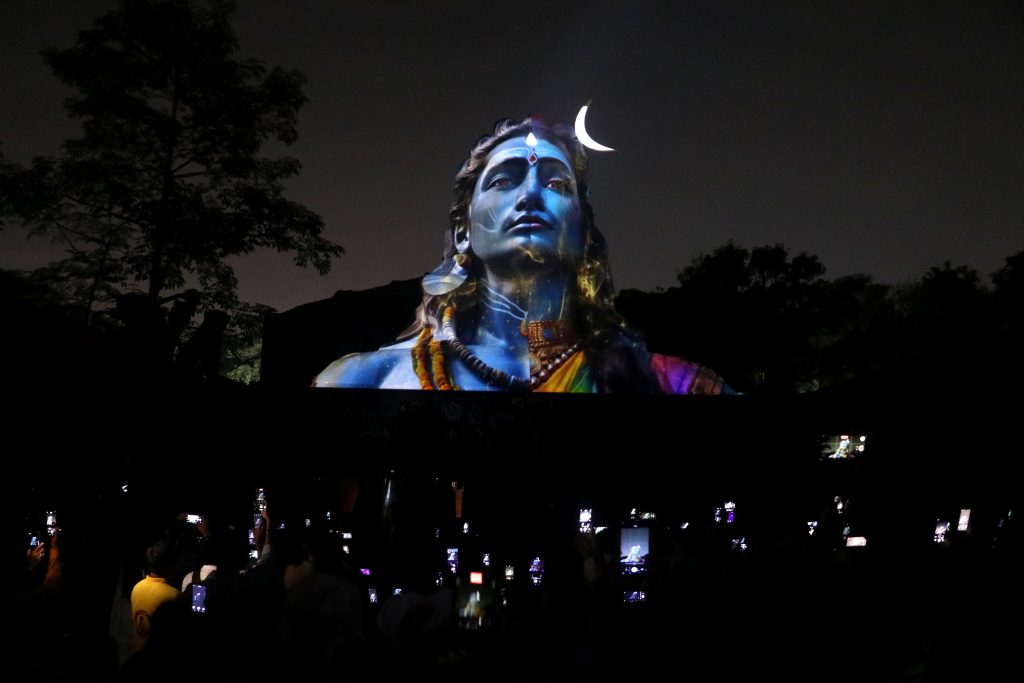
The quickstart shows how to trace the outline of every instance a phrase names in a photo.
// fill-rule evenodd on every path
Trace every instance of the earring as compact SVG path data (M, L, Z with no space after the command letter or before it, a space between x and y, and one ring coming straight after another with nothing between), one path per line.
M464 277L469 274L463 270L467 267L471 260L470 243L467 232L463 233L463 239L456 242L456 249L458 253L454 256L455 264L455 269L465 273Z
M470 263L471 257L469 252L470 244L467 233L463 233L463 239L457 241L455 245L457 253L451 257L447 258L433 271L424 277L422 283L424 292L429 295L434 296L446 294L454 290L463 284L468 277L469 273L466 267Z

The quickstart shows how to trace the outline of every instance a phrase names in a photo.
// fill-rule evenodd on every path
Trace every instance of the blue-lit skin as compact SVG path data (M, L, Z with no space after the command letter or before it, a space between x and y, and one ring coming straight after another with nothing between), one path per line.
M484 312L474 330L458 330L459 335L485 363L520 377L529 377L528 346L520 328L524 312L526 320L551 320L572 319L573 282L583 253L584 237L575 178L565 152L557 145L541 138L532 148L523 137L507 140L494 148L480 176L469 209L469 240L472 253L483 267L480 289L493 294L481 299ZM503 307L489 304L501 300L511 302ZM532 151L538 156L535 163L528 162Z
M546 285L537 278L543 274L565 275L574 272L582 257L583 237L575 180L570 163L562 149L541 138L532 149L523 138L513 138L498 145L491 153L475 187L469 211L469 239L472 251L484 266L487 282L500 290L515 281L521 296L535 284ZM539 303L537 292L524 297ZM538 156L532 165L528 160L533 151ZM566 277L558 277L558 284L564 284Z
M541 138L531 147L523 136L505 141L493 149L478 180L469 209L469 253L482 272L478 285L483 313L473 329L457 329L458 337L487 365L520 378L530 376L528 344L520 326L523 320L570 320L574 314L572 300L575 293L574 282L585 244L576 180L566 153L557 145ZM409 355L416 340L410 339L370 353L350 355L331 364L318 376L314 385L406 389L420 389ZM450 360L448 369L455 384L464 390L502 390L488 385L461 362ZM538 155L535 164L528 161L532 151ZM456 233L457 242L467 236Z

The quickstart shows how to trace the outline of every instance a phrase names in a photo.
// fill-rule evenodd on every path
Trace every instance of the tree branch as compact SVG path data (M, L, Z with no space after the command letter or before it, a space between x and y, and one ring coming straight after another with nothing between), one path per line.
M181 170L196 161L197 157L193 156L188 159L176 167L171 170L171 174L176 174Z
M147 225L113 210L102 204L97 205L89 202L82 198L68 193L63 193L62 196L84 206L100 211L109 217L117 219L144 229Z

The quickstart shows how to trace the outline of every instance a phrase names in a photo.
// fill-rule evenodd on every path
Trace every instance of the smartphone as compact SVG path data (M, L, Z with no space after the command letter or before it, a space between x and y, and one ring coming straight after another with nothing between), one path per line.
M264 488L258 489L256 498L253 505L254 513L254 528L260 528L264 523L262 514L267 508L266 492Z
M622 527L620 538L620 563L622 575L636 575L646 573L647 563L647 557L649 553L649 529L645 527Z
M489 587L463 584L456 589L455 602L459 628L469 630L481 630L489 627L492 620L492 611L497 601L497 594Z
M372 604L378 604L378 599L377 590L374 588L369 588L368 590L369 602Z
M193 584L190 585L192 595L191 608L193 612L200 613L205 613L206 586Z
M199 524L202 520L202 516L195 514L186 514L186 522L190 524Z
M39 541L38 536L31 534L29 536L29 548L35 548L39 545Z
M536 586L540 586L543 580L544 570L544 562L539 556L532 559L528 572L532 585Z
M587 509L581 508L579 511L579 529L580 533L593 533L592 516L592 509Z
M47 513L46 522L47 532L49 536L54 536L57 526L56 517L55 511L48 511Z

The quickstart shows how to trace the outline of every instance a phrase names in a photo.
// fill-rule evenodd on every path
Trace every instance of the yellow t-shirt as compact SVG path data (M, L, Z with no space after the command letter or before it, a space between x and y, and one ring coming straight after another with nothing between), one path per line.
M152 616L161 604L175 600L180 594L177 589L169 585L165 579L156 576L148 575L134 586L131 595L131 606L134 630L134 643L136 650L140 650L149 638Z

